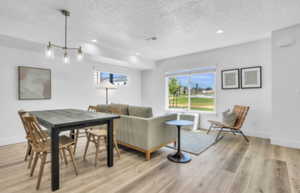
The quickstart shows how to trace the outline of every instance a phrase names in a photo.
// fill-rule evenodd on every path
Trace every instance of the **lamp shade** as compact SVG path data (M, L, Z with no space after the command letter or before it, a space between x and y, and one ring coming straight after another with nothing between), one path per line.
M117 87L117 86L113 84L108 80L105 80L100 83L100 87L98 88L109 89L116 89Z

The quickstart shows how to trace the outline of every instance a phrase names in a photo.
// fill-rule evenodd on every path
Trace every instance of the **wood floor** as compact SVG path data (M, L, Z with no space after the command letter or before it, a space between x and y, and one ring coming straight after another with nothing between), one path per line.
M76 159L79 171L79 175L75 176L71 165L65 165L61 162L61 189L56 192L75 193L180 193L295 193L300 193L300 150L293 149L270 145L269 140L254 138L250 138L251 141L249 145L240 137L236 137L228 135L217 144L198 156L192 156L192 162L185 164L178 164L170 162L166 159L166 155L174 150L164 148L157 152L150 161L145 161L144 154L126 149L121 150L121 160L115 156L115 166L112 168L106 168L105 152L100 153L101 160L96 169L94 166L94 148L90 145L89 154L86 161L82 161L82 152L84 148L84 140L79 146L76 155ZM42 181L40 190L36 192L35 188L37 177L37 170L33 178L29 177L29 170L26 169L27 163L24 163L23 158L25 150L25 144L17 144L0 147L0 193L13 193L50 192L50 164L47 164Z

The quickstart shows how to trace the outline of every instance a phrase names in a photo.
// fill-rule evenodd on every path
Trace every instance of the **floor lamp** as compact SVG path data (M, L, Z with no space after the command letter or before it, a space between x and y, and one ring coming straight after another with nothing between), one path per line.
M101 83L100 88L102 88L106 90L106 104L108 104L108 90L111 89L116 89L117 87L108 80L106 80Z

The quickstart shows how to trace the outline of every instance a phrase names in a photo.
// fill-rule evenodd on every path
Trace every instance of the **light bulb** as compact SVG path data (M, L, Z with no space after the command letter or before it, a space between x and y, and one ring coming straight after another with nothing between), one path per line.
M78 54L77 57L78 61L81 61L83 59L83 55L82 54Z
M224 32L224 31L220 29L215 32L218 34L223 34Z
M48 44L46 49L45 54L47 58L54 58L53 46L52 45L50 41L49 44Z
M64 54L64 62L65 64L69 64L70 63L70 59L66 51Z
M77 58L79 61L82 60L83 56L82 48L80 47L79 46Z
M45 53L47 58L51 58L52 54L52 51L51 50L47 48L46 53Z

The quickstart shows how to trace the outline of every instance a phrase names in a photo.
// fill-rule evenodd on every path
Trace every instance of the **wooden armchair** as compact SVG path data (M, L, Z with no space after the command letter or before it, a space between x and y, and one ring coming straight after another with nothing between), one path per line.
M246 141L249 142L248 138L247 138L241 130L242 127L250 107L246 106L235 105L233 109L233 112L235 112L237 116L236 122L235 122L234 126L229 126L221 122L210 120L207 122L211 123L211 124L207 133L207 134L212 130L210 129L215 128L220 129L217 135L216 140L216 141L221 139L223 137L220 137L221 133L224 132L230 132L234 134L234 135L239 134L241 134Z

